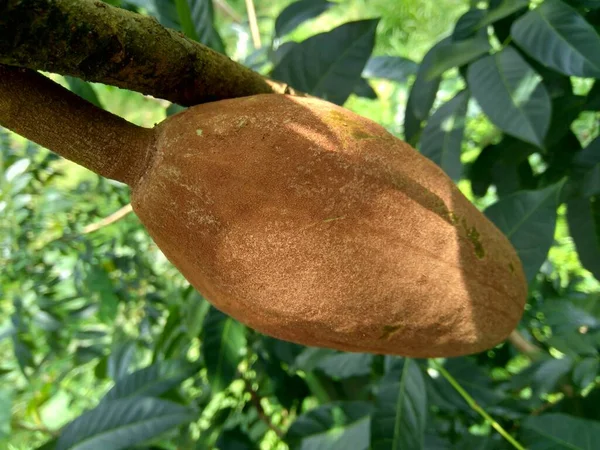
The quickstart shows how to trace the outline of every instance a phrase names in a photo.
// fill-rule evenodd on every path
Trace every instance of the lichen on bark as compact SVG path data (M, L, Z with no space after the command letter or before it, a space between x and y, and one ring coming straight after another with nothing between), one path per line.
M280 93L291 91L285 84L274 82L233 61L226 56L187 38L179 32L163 27L155 19L111 6L97 0L0 0L0 63L78 77L88 81L105 83L167 100L186 106L212 101L264 93Z

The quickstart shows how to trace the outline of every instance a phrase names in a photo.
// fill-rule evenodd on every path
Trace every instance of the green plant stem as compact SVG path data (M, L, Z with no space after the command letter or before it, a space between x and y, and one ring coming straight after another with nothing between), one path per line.
M435 367L442 375L463 398L471 408L479 414L503 437L515 448L518 450L525 450L525 448L517 441L476 402L471 395L467 393L451 374L436 360L431 360Z

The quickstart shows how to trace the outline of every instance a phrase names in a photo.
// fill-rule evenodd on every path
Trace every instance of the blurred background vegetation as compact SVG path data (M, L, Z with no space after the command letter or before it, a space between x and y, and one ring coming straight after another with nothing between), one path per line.
M132 213L106 225L101 222L129 204L129 192L123 185L100 177L0 128L0 421L0 449L53 449L64 426L78 417L98 426L100 418L113 415L103 402L120 388L125 399L144 394L150 409L184 404L189 418L152 432L136 430L140 438L123 448L182 449L286 449L439 448L490 449L515 447L494 430L497 424L530 449L597 448L600 437L599 355L600 283L581 263L567 223L567 207L560 205L549 255L530 284L529 305L515 339L483 354L443 361L421 361L307 348L264 337L219 313L202 298L165 259ZM214 31L206 43L266 75L282 60L286 41L300 42L351 21L379 18L372 56L402 57L402 64L392 67L396 74L384 77L372 66L375 76L363 73L374 93L350 94L344 106L381 124L397 136L405 137L407 103L419 63L435 43L454 32L457 20L472 8L489 8L486 1L448 0L344 0L327 7L283 36L275 37L276 18L291 2L287 0L254 0L261 43L253 43L245 0L214 1ZM481 210L503 198L503 181L511 178L508 169L495 177L482 192L474 192L478 180L471 169L486 146L498 144L504 134L475 103L470 103L458 152L464 171L456 183ZM152 126L180 107L129 91L50 74L53 79L108 110L139 125ZM112 0L107 3L157 17L165 25L185 30L180 1ZM598 106L575 113L571 128L582 149L591 144L600 132ZM460 69L445 70L433 107L434 111L467 85ZM592 78L571 77L574 95L585 96L596 86ZM543 174L551 163L536 153L527 156L533 174ZM593 0L567 2L586 15L598 10ZM496 421L491 421L459 395L455 382ZM543 181L528 189L546 188Z

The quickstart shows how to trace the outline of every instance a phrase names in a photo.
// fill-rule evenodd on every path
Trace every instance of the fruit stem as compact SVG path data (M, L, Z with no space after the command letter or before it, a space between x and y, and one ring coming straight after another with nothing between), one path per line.
M471 395L467 393L453 376L446 370L444 366L434 359L430 359L436 370L442 374L442 375L463 398L471 408L483 417L493 428L517 450L525 450L525 448L517 441L495 420L480 406Z
M137 126L86 101L49 79L34 71L4 65L0 65L0 125L74 162L83 166L100 175L133 185L143 173L150 159L153 147L154 135L153 130Z

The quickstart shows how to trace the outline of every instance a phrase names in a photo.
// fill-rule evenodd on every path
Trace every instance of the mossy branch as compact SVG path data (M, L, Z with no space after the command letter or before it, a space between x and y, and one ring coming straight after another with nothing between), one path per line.
M104 83L139 92L186 106L223 99L263 93L282 93L291 92L287 85L269 80L205 46L189 39L179 32L165 28L154 19L111 6L97 0L0 0L0 63L77 77L88 81Z

